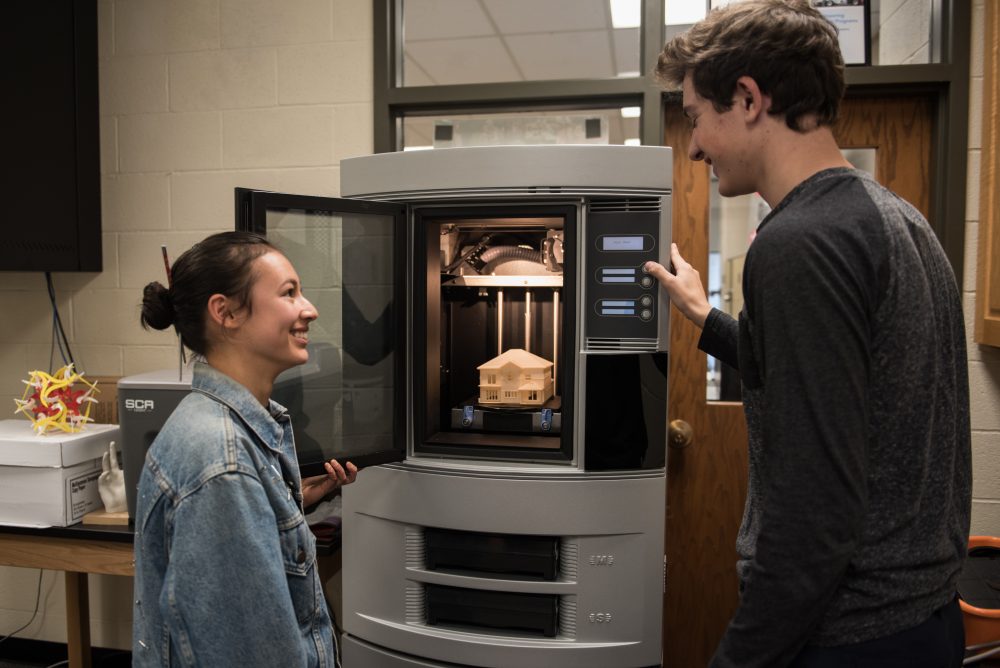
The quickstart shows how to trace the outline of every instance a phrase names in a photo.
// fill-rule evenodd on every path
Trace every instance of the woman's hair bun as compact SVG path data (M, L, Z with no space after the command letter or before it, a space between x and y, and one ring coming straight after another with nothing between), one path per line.
M164 330L175 323L175 312L170 293L160 282L151 282L144 287L143 294L143 300L141 314L141 322L144 328L152 328L158 330Z

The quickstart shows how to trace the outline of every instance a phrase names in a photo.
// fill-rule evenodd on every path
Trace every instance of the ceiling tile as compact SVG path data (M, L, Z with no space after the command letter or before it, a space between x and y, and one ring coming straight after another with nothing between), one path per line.
M404 55L403 76L403 86L422 86L433 85L436 83L422 67L410 57Z
M406 0L403 7L404 38L406 42L430 39L480 36L496 34L493 27L478 1L470 0Z
M410 43L406 45L406 55L419 66L433 79L433 83L440 85L516 81L522 79L499 38L479 37L481 38L425 41Z
M613 30L614 59L615 75L632 72L638 72L640 67L640 37L638 28Z
M610 10L607 0L481 0L502 34L549 32L557 31L606 29L610 28Z
M576 79L587 79L613 77L617 74L611 66L611 47L608 33L602 30L567 33L541 34L508 36L507 42L527 80Z

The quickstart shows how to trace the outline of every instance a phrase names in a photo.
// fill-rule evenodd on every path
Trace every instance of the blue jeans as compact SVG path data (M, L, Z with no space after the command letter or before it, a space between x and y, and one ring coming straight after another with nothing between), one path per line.
M791 664L791 668L958 668L962 665L965 644L964 629L960 607L957 599L937 610L928 620L915 627L884 637L856 644L830 647L806 647Z

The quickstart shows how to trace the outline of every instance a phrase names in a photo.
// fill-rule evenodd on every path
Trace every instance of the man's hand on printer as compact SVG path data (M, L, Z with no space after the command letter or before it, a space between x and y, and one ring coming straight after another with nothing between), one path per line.
M706 296L699 272L681 256L676 243L671 243L671 260L669 269L654 261L648 261L643 266L643 270L658 280L660 284L666 291L672 303L690 320L702 329L712 308Z
M354 464L348 461L344 467L333 458L325 464L326 475L313 476L302 480L303 505L307 507L319 501L325 496L342 486L354 482L357 476L358 470Z

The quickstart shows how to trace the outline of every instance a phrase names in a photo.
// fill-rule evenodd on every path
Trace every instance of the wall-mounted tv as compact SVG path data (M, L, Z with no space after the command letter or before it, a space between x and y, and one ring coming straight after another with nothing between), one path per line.
M3 137L0 159L0 271L101 271L100 156L98 95L97 0L48 0L5 4L0 43L0 87L3 103L0 107L0 133Z

